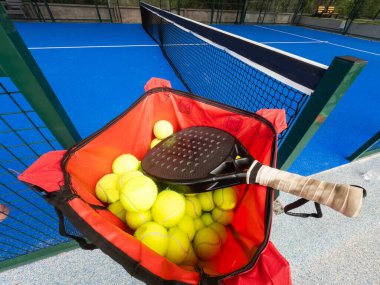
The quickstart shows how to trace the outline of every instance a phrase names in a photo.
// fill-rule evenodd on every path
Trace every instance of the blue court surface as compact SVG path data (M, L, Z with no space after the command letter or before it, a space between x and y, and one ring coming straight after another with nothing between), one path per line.
M144 92L143 86L152 77L158 77L170 80L174 89L186 90L163 56L159 47L145 32L140 24L94 24L72 23L17 23L16 27L81 135L85 137L97 130L126 109ZM380 43L372 41L292 26L254 26L220 25L218 28L324 64L329 65L334 57L348 55L367 60L368 64L337 106L289 170L305 175L312 174L347 163L346 157L351 154L380 129L380 115L378 111L380 104L379 74L380 70Z

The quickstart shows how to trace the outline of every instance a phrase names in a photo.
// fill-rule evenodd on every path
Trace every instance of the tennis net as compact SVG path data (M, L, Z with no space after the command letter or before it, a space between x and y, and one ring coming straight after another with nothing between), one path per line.
M226 32L160 9L145 3L140 3L143 28L160 46L164 55L188 90L197 95L241 109L252 112L267 108L284 108L287 115L288 129L281 133L279 137L279 146L297 118L297 116L305 105L328 67L323 65L282 51Z

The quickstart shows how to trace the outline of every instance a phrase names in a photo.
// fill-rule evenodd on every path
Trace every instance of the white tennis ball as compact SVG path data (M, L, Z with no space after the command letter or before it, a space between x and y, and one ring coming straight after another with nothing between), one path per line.
M166 229L162 226L154 222L147 222L142 225L135 231L134 236L144 244L157 253L162 256L166 256L165 255L167 251L168 241L168 234Z
M208 227L204 227L197 232L194 238L193 244L194 246L194 250L197 256L201 259L205 260L209 260L215 257L219 252L221 248L222 243L220 238L218 234L212 229Z
M101 178L99 180L96 185L95 189L95 193L98 199L103 202L108 203L113 203L119 200L119 190L118 185L119 175L111 173L105 175Z
M195 253L192 244L190 244L189 250L187 255L185 259L181 264L181 265L185 265L193 267L197 264L198 260L198 258ZM193 269L192 267L191 269Z
M187 234L189 241L192 241L194 237L195 233L195 228L193 219L190 216L186 215L185 214L181 221L177 224L177 227Z
M126 222L126 211L122 204L120 201L120 200L111 204L107 207L109 211L113 213L115 215L121 220L124 222Z
M211 214L209 213L204 213L203 215L202 213L201 219L203 222L205 226L207 226L213 223L214 221Z
M222 224L215 222L211 224L210 223L209 228L210 228L214 230L214 231L218 233L218 234L221 239L222 243L225 243L227 239L227 235L228 236L226 227Z
M121 174L127 172L138 169L139 163L138 159L133 155L131 154L122 154L114 160L112 164L112 168L113 172L117 174Z
M132 170L132 171L127 172L120 175L119 182L119 188L122 189L128 180L137 176L143 176L144 174L140 171L136 170Z
M131 229L135 230L143 224L152 220L152 218L150 210L146 210L148 211L137 212L133 212L127 211L125 216L125 220L127 224Z
M195 218L193 219L195 231L196 232L202 228L206 226L205 225L201 218L199 217L197 218Z
M161 140L162 140L168 137L173 134L173 127L171 123L165 120L159 120L161 121L157 121L154 125L153 130L155 137Z
M120 192L120 200L126 210L133 212L147 211L151 208L155 201L157 196L158 190L156 185L153 180L146 176L137 176L128 180Z
M237 201L237 194L234 188L232 187L228 187L226 188L218 189L213 192L213 198L216 206L223 210L231 210L235 208Z
M151 149L156 146L156 145L162 141L161 139L155 138L151 141L150 148Z
M213 197L213 192L209 191L208 192L200 193L197 196L200 202L202 210L205 211L212 211L214 208L215 207Z
M231 223L233 219L234 215L234 214L233 210L223 210L217 207L212 211L212 217L215 222L218 222L224 225L227 225Z
M160 192L157 196L157 198L152 207L152 214L153 220L165 227L172 227L176 225L181 221L184 216L185 212L185 200L184 196L172 190L167 189Z
M193 218L198 217L201 215L202 211L201 205L199 199L198 200L197 196L187 196L185 197L186 207L186 211L185 209L186 214Z
M168 244L167 251L165 256L171 261L176 264L179 264L183 262L186 258L188 254L190 246L190 242L188 239L187 235L182 230L177 227L174 227L169 229L168 234Z

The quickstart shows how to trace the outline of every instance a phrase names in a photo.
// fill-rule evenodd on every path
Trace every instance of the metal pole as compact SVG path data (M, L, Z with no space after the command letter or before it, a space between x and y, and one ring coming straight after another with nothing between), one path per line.
M113 23L113 19L110 6L109 3L109 2L113 0L108 0L107 2L107 6L110 18L110 22Z
M0 40L1 44L0 55L0 63L5 74L10 77L15 85L39 116L44 123L62 146L67 149L82 139L56 96L53 90L40 69L3 8L0 4Z
M249 0L244 0L243 12L241 16L240 23L240 24L244 24L245 22L246 14L248 10L249 6Z
M55 22L55 19L51 11L48 3L47 0L44 0L44 2L50 17L53 22Z
M210 24L213 24L213 20L215 7L215 0L212 1L212 6L211 15Z
M350 12L349 17L346 22L345 25L344 30L343 28L342 34L346 34L350 27L354 19L356 19L359 15L360 10L362 7L365 1L366 0L355 0L352 10Z
M99 21L100 22L102 23L102 19L100 13L97 2L97 0L94 0L94 2L97 13Z

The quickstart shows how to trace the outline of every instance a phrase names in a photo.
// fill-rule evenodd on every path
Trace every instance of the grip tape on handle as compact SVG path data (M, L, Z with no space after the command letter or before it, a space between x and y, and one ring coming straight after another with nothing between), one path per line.
M349 217L355 217L359 214L363 198L363 189L352 185L338 184L327 182L312 178L302 176L284 171L269 167L270 166L261 165L255 177L251 177L250 182L251 184L252 182L298 196L327 206Z

